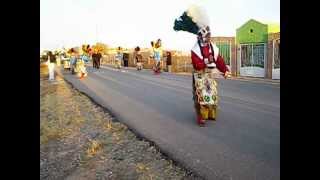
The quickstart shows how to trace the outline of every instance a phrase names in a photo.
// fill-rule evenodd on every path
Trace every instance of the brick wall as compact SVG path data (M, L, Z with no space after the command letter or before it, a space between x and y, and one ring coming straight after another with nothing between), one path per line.
M272 75L273 59L273 41L277 39L280 39L280 32L278 33L272 33L268 35L267 52L267 65L266 74L266 78L271 79L272 79Z
M189 55L190 56L184 55L172 55L172 72L189 72L191 73L193 69L193 67L191 63L191 56Z
M172 72L192 72L191 57L187 55L183 55L175 53L172 53L171 57L172 63ZM150 58L151 52L149 51L141 51L142 58L144 62L144 65L143 65L145 69L152 69L153 65L154 65L155 61L154 59ZM104 55L102 59L102 63L105 64L114 64L115 60L115 54L111 54L107 55ZM128 63L129 67L135 67L133 56L133 52L129 52L129 61ZM166 57L163 57L163 70L167 70L166 65Z

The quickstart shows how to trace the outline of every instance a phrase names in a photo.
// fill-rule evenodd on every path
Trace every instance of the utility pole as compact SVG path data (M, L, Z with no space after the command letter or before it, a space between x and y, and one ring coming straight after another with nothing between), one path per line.
M98 24L96 24L96 44L98 41Z

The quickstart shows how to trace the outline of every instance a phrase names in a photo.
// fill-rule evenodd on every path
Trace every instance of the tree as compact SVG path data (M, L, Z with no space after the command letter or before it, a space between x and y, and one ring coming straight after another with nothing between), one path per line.
M109 46L103 43L97 42L95 46L93 47L96 48L100 53L104 54L108 54L109 52Z

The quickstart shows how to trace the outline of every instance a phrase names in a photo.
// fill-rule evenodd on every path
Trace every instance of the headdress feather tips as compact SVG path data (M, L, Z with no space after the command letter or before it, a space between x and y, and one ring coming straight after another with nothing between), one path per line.
M202 32L201 30L204 29L209 26L209 19L204 9L203 9L196 5L192 5L178 18L174 21L174 25L173 29L176 31L186 31L194 34L198 34Z

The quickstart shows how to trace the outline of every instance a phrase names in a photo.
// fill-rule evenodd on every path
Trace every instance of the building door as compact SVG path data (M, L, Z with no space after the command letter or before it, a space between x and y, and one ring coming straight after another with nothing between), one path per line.
M278 39L273 41L273 58L272 75L272 79L280 79L280 39Z
M224 58L225 62L225 63L228 67L231 72L231 42L216 42L216 44L219 49L219 54Z
M257 43L255 44L240 44L240 76L262 77L265 77L265 70L266 48L266 44L262 43Z

